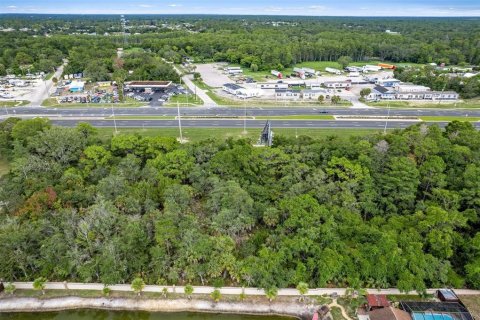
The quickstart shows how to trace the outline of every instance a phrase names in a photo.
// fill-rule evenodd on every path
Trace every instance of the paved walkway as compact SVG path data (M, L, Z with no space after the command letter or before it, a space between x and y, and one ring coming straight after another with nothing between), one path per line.
M45 289L59 289L82 290L102 290L105 286L100 283L77 283L55 282L48 282ZM317 288L308 290L307 296L329 295L336 294L341 296L345 294L347 288ZM184 293L184 286L170 286L146 285L143 292L162 292L165 287L169 292ZM367 293L386 294L415 294L415 292L403 293L396 289L367 289ZM223 287L219 289L222 295L238 295L242 293L242 287ZM291 288L278 289L278 296L300 296L298 290ZM209 294L216 288L209 286L194 286L194 293L203 294ZM132 291L130 284L118 284L109 286L112 291ZM243 288L245 295L265 295L264 290L259 288ZM458 289L454 291L459 295L480 295L480 290ZM33 289L33 282L13 282L17 289ZM433 294L438 289L428 289L426 293Z

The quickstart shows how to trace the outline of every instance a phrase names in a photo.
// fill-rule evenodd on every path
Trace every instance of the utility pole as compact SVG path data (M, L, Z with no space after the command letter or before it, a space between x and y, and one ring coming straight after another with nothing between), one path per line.
M8 110L6 106L7 105L4 105L5 111L7 115L9 115Z
M181 116L180 112L179 103L177 99L177 111L178 123L180 139L180 143L183 143L183 137L181 123Z

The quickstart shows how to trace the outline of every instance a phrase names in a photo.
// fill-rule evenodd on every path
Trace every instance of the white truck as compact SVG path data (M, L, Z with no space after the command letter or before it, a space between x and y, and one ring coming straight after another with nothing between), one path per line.
M279 79L282 79L283 77L282 73L276 70L271 70L271 74L275 76Z
M339 70L334 68L327 67L326 69L325 67L325 71L333 74L340 75L343 73Z

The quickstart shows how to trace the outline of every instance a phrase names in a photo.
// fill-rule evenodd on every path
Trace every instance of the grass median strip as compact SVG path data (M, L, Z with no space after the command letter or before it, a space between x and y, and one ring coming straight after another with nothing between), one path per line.
M448 116L420 116L419 119L426 122L445 122L458 121L475 122L480 121L480 117L476 117Z
M330 115L293 115L289 116L255 116L256 121L257 120L335 120L334 116Z
M124 116L114 116L116 117L110 116L104 119L108 120L154 120L174 120L177 118L174 116L128 116L122 115Z
M291 116L257 116L253 117L251 116L247 116L247 120L315 120L335 120L333 116L327 115L295 115ZM242 120L245 118L242 116L214 116L216 115L208 116L203 115L199 116L190 115L188 116L182 116L182 119L189 120ZM128 116L122 115L124 116L115 116L115 120L174 120L178 118L174 116ZM111 117L105 118L108 120L113 120L113 116L109 116Z

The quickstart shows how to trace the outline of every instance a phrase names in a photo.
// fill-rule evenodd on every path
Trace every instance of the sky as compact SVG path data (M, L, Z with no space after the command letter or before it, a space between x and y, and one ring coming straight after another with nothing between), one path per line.
M222 14L255 15L292 15L315 16L448 16L475 16L480 17L480 0L474 0L362 0L292 0L288 1L276 0L226 0L222 1L212 0L176 0L160 1L138 0L65 0L61 1L41 0L0 0L0 13L48 13L71 14Z

